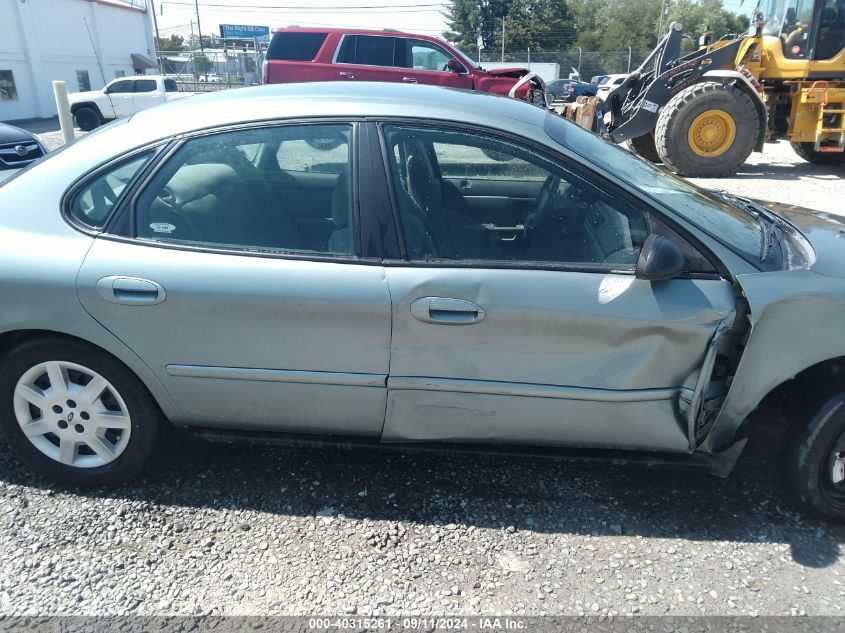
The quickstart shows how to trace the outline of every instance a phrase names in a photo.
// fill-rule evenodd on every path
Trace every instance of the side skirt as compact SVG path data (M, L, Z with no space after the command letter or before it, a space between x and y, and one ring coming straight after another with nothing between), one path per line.
M414 453L444 454L448 455L472 453L512 458L549 459L557 461L599 463L609 463L613 465L647 469L678 470L701 472L723 478L729 475L746 444L747 438L738 441L719 454L694 453L684 454L558 447L508 446L481 444L410 442L381 442L377 439L367 438L281 433L262 431L236 431L197 427L176 427L177 432L185 436L211 442L231 444L239 443L300 448L327 448L353 450L364 449Z

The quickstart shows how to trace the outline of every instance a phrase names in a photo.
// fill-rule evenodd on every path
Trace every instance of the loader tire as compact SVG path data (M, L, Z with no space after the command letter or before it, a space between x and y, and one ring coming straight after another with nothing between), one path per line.
M808 162L818 165L841 165L845 164L845 152L838 152L834 153L828 152L823 153L815 151L814 147L814 143L806 142L791 142L791 146L798 156Z
M736 87L716 82L704 82L688 87L673 97L660 111L655 131L656 149L663 162L671 171L686 177L722 177L731 175L741 167L755 147L761 123L752 98Z
M633 138L628 141L628 146L631 152L652 163L661 163L662 159L657 151L654 132L653 131L641 136Z

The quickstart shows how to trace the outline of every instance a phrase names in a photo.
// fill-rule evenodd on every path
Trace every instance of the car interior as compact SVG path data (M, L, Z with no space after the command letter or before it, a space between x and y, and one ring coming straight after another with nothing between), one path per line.
M150 239L183 241L230 246L260 250L277 250L352 254L354 250L351 230L352 198L349 173L350 157L350 127L341 125L289 127L242 131L199 138L189 142L173 156L141 195L136 210L137 236Z
M509 260L634 266L648 232L642 213L623 202L612 198L586 181L539 156L521 148L473 134L387 127L397 201L403 225L403 235L408 256L415 259L490 260Z

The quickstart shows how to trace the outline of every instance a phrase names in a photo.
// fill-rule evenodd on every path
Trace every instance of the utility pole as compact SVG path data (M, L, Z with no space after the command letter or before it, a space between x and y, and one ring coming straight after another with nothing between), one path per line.
M155 40L154 53L156 56L156 60L159 66L159 71L162 72L164 71L159 54L160 41L160 36L158 27L156 14L154 4L154 0L150 0L150 10L152 14L154 24L155 34Z
M195 4L197 19L197 26L199 37L199 42L200 46L201 54L204 55L204 49L202 41L200 18L198 0L195 0Z
M503 15L502 22L502 42L501 57L501 61L504 62L505 40L505 23L506 19Z
M630 45L628 46L629 50L628 63L628 68L627 72L630 74L631 63L632 53L632 49Z
M663 22L667 9L666 0L661 0L661 8L659 20L658 33L658 42L664 35Z

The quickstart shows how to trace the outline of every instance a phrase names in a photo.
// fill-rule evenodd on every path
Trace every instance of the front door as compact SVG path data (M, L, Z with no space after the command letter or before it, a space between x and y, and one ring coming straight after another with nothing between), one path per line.
M356 257L353 124L311 124L246 129L201 135L185 140L138 192L126 228L113 229L120 237L105 235L96 239L78 275L78 295L85 309L126 344L156 373L188 424L309 433L314 432L378 436L384 419L390 334L389 295L380 263ZM299 191L304 175L312 175L309 191Z
M695 265L699 274L658 282L635 279L634 266L653 222L640 204L579 168L484 132L390 124L382 128L391 168L405 257L384 267L393 300L393 332L387 418L382 439L389 441L501 442L677 451L690 450L687 411L708 346L720 325L733 319L734 297L729 283L719 278L703 259Z
M130 116L134 113L133 90L134 79L123 79L112 82L108 87L106 91L114 112L114 117L121 118ZM106 112L102 113L107 117L113 116Z

